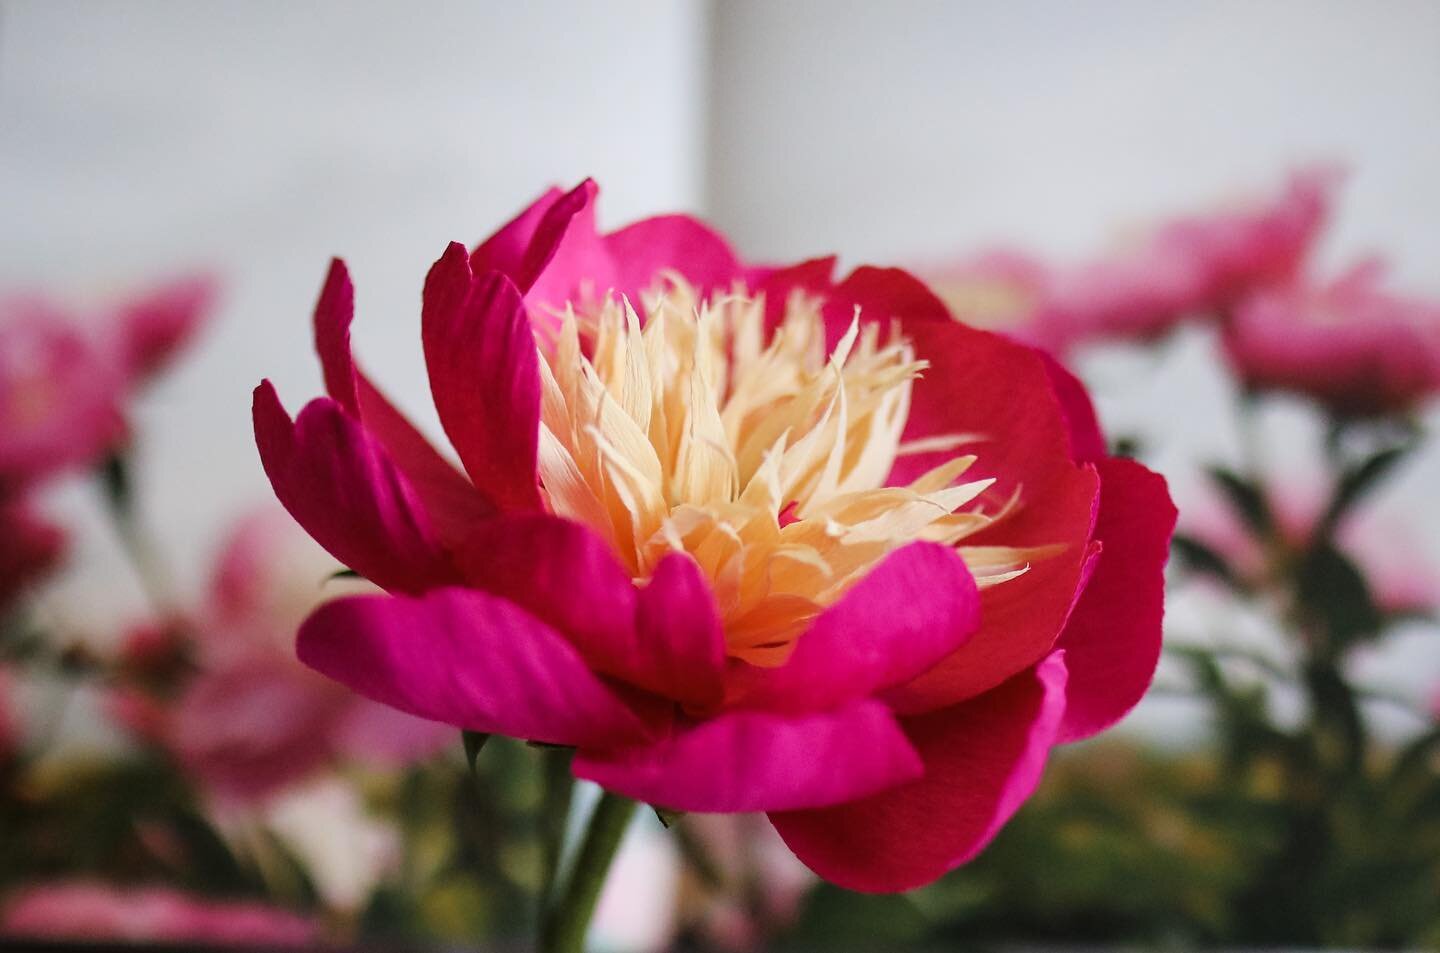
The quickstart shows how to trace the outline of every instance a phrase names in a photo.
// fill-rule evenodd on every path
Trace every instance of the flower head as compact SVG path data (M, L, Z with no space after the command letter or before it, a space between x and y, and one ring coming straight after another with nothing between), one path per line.
M976 853L1035 787L1049 746L1108 727L1144 693L1158 655L1163 563L1174 513L1160 479L1132 462L1108 459L1082 386L1037 350L958 323L926 286L899 270L864 268L837 282L829 258L782 268L747 268L707 226L681 215L650 219L606 235L593 228L593 183L569 193L550 192L472 252L453 244L431 270L423 291L422 336L436 409L464 472L430 446L354 364L347 341L354 294L342 264L333 265L316 312L316 340L329 392L291 419L267 382L255 391L256 442L279 499L321 544L391 595L342 598L313 613L298 636L301 660L372 698L436 721L577 748L573 771L616 792L684 812L766 811L791 849L820 875L858 889L897 890L927 882Z
M1398 296L1379 287L1384 269L1378 261L1365 261L1329 284L1313 284L1301 281L1257 293L1241 303L1224 331L1225 352L1237 376L1249 388L1287 391L1307 395L1340 416L1363 416L1411 411L1440 390L1440 302Z
M1329 167L1311 167L1293 173L1283 189L1266 200L1249 202L1228 210L1182 216L1156 226L1127 248L1079 267L1061 271L1051 283L1045 308L1039 313L1040 340L1053 349L1100 339L1153 340L1187 318L1224 316L1240 300L1255 289L1289 281L1301 270L1328 217L1339 172Z

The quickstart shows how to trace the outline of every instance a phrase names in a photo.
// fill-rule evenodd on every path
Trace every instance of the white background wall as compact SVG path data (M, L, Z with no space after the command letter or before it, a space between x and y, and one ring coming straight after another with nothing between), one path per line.
M309 341L309 314L331 255L346 257L357 285L357 349L399 402L429 419L418 332L419 294L426 271L451 239L473 244L550 184L595 176L604 184L603 218L619 223L656 209L696 207L700 199L705 10L694 0L596 4L246 0L231 3L14 1L0 4L0 287L29 286L89 298L194 265L215 267L226 287L222 311L197 352L157 389L141 409L145 501L183 580L197 580L220 527L238 511L270 497L250 437L250 391L264 375L273 378L292 411L320 389ZM115 597L138 608L138 595L118 554L92 531L84 535L66 606L109 623ZM75 489L61 501L73 517L92 510L87 494Z
M359 286L358 346L365 360L407 407L429 420L416 324L422 275L448 239L475 241L545 185L594 174L605 187L603 218L614 224L654 210L704 207L751 256L780 257L838 250L849 259L908 260L1005 241L1063 257L1093 252L1127 223L1274 184L1288 165L1317 157L1347 160L1355 171L1324 261L1379 247L1392 257L1403 285L1440 295L1440 5L1430 0L1224 0L1208 3L1148 0L839 3L747 0L591 4L256 2L215 3L12 0L0 6L0 286L37 285L84 297L194 264L215 264L228 284L222 315L197 353L142 406L146 500L187 581L197 578L217 530L233 512L268 495L249 439L249 390L262 375L274 377L292 408L319 389L308 343L308 313L330 255L345 255ZM1104 360L1089 369L1111 428L1149 433L1157 463L1179 475L1199 456L1233 454L1226 388L1203 336L1188 336L1162 358ZM1388 505L1413 523L1440 562L1440 457L1432 453L1403 474ZM1375 664L1378 676L1417 694L1440 678L1440 650L1432 633L1416 633ZM100 592L135 599L112 547L82 548L71 607L109 605ZM1280 468L1309 466L1314 422L1294 405L1280 405L1267 419L1270 454ZM84 511L87 496L72 490L61 503Z

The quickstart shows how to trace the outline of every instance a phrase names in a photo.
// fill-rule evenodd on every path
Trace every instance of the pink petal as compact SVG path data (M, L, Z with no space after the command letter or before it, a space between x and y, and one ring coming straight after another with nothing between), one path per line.
M897 892L927 884L977 855L1036 788L1063 713L1066 674L1062 653L1055 653L1033 670L986 694L952 708L902 720L906 732L924 761L924 777L868 798L825 809L771 814L771 820L791 850L819 876L848 889L867 892Z
M514 602L563 633L596 670L676 701L707 705L718 701L723 673L724 643L710 589L688 558L678 555L661 560L649 584L639 593L608 545L584 525L548 515L519 515L499 518L474 532L456 556L469 583Z
M535 340L520 293L506 276L498 272L472 277L466 249L454 242L432 268L425 282L422 331L432 393L444 428L476 487L506 510L542 510L536 472L536 460L540 423L540 381Z
M411 714L473 730L544 742L604 750L644 739L647 727L614 691L592 673L577 651L554 629L521 608L498 597L469 589L447 588L419 597L356 596L330 602L313 613L300 630L296 647L301 661L369 698Z
M1071 455L1076 462L1094 462L1104 459L1109 452L1092 401L1083 383L1057 360L1048 354L1040 351L1068 432Z
M639 308L639 294L649 288L661 271L675 270L702 292L728 288L731 283L743 277L742 266L724 237L697 219L683 214L674 214L643 219L604 237L603 241L616 267L617 291L628 296Z
M581 750L573 761L574 774L617 793L675 810L726 812L797 809L830 805L870 795L919 776L920 760L889 712L877 702L863 701L829 713L787 716L764 712L731 712L676 731L669 739L651 746L632 748L606 756Z
M416 494L379 442L328 397L311 401L293 424L267 380L255 389L253 413L257 444L266 472L280 501L312 537L340 561L382 587L397 591L418 592L454 579L454 572L447 562Z
M1102 489L1095 534L1104 547L1092 575L1056 646L1065 651L1070 676L1066 691L1066 713L1060 732L1061 741L1074 741L1094 734L1117 721L1138 702L1151 683L1161 647L1165 563L1177 514L1163 478L1131 460L1111 459L1098 463Z
M438 453L416 428L380 393L354 363L349 340L354 308L354 289L343 261L335 259L332 263L314 313L315 345L322 367L327 393L352 415L364 422L367 430L381 442L407 477L431 518L438 534L447 545L459 541L477 521L493 514L494 506L477 492L468 479Z
M648 584L639 592L635 630L637 642L631 653L632 681L659 694L696 707L711 707L720 701L724 691L725 645L722 626L713 593L699 566L685 553L669 553L657 565Z
M361 411L355 383L356 371L351 353L350 330L354 312L354 288L343 259L333 258L313 315L314 344L321 363L326 392L346 410L358 417Z
M981 592L981 625L963 646L915 680L886 694L886 699L898 712L913 714L940 709L988 691L1034 664L1052 650L1087 580L1094 554L1090 540L1099 480L1092 466L1072 471L1067 482L996 528L970 538L978 545L992 540L998 544L1023 546L1064 543L1066 550L1034 561L1024 575Z
M797 291L818 294L826 293L833 285L833 273L837 258L832 255L778 268L766 267L751 268L746 282L764 296L767 332L773 332L782 319L790 296Z
M211 312L218 294L218 282L210 275L195 275L163 285L128 303L121 310L117 321L122 337L120 345L129 374L134 378L149 378L168 366L199 330Z
M914 679L961 646L980 622L980 601L974 580L960 556L950 547L918 541L893 552L837 602L825 611L801 637L789 661L780 668L739 667L731 677L742 685L737 703L752 707L791 712L824 710Z
M906 440L949 434L977 434L978 438L954 450L901 457L890 475L890 483L905 483L958 452L973 452L978 458L966 478L994 477L997 481L982 499L993 512L1018 492L1018 508L991 527L966 540L972 545L1042 546L1061 545L1064 551L1034 561L1025 575L982 593L982 627L960 651L890 699L908 714L943 707L992 688L1038 661L1053 647L1084 582L1100 484L1092 466L1072 460L1070 420L1053 385L1051 367L1038 351L1000 336L952 322L917 320L904 323L920 357L932 363L914 389Z
M599 187L589 178L557 200L548 208L538 224L515 284L532 306L560 306L569 301L578 299L585 287L595 296L603 295L616 285L614 264L595 228L595 201Z
M476 275L498 270L518 282L526 255L534 239L538 226L548 211L564 194L557 188L551 187L538 199L476 247L470 258L471 269Z

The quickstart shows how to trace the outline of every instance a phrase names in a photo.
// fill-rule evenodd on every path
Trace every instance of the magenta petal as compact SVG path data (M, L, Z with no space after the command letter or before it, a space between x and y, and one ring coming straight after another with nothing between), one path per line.
M405 473L432 520L440 537L448 544L462 538L476 522L492 514L495 507L477 492L468 479L456 470L374 386L356 366L351 352L350 331L354 310L354 289L343 260L333 260L314 313L314 343L321 363L327 393L351 415L364 422L366 429L383 444L398 467Z
M1037 351L1043 359L1067 430L1072 459L1080 463L1096 462L1107 456L1107 446L1092 401L1082 382L1051 355Z
M657 565L648 584L639 593L635 629L637 641L631 666L636 684L678 701L703 708L719 704L724 692L725 656L724 634L715 599L705 576L691 557L682 553L669 553Z
M1064 650L1070 675L1061 741L1072 741L1092 735L1115 723L1139 701L1150 684L1161 650L1164 574L1176 513L1163 478L1129 459L1108 459L1097 463L1102 483L1095 535L1103 547L1096 566L1056 646Z
M688 811L729 812L814 808L863 797L918 777L921 767L919 758L886 708L878 703L866 700L829 713L791 716L762 712L733 712L678 730L665 741L604 756L581 750L572 764L575 775L615 792L665 808Z
M356 373L351 352L350 329L354 312L354 289L345 264L340 258L333 258L315 309L313 323L315 348L321 363L326 392L352 415L360 416L360 405L356 390Z
M457 560L469 584L514 602L563 633L594 669L671 700L700 705L717 703L722 689L724 646L720 624L709 587L690 558L676 553L660 561L649 584L638 593L628 574L603 539L583 525L557 517L536 514L500 517L477 529L457 552Z
M425 283L422 322L424 349L433 397L443 426L476 487L505 510L542 510L536 474L536 458L540 425L540 381L535 340L520 294L508 277L497 272L472 277L465 247L453 242L432 268Z
M598 678L559 633L523 609L503 599L474 590L451 588L436 590L423 597L356 596L330 602L313 613L300 629L297 645L298 656L306 664L371 699L418 716L472 730L556 744L575 745L604 750L643 739L647 727L610 687Z
M578 299L584 291L597 296L606 294L616 284L614 264L595 227L595 204L598 188L593 181L588 179L554 202L540 220L516 282L518 288L532 306L562 306L565 302Z
M628 296L639 309L639 293L649 288L661 271L674 270L702 292L725 288L743 276L743 268L725 238L703 223L687 215L675 214L642 219L602 239L616 267L617 291Z
M1034 669L985 694L954 707L903 720L904 730L924 760L924 775L917 780L864 799L821 810L771 814L771 820L791 850L819 876L847 889L868 892L897 892L927 884L977 855L1037 787L1063 713L1066 675L1063 653L1054 653Z
M563 195L560 189L551 187L539 198L476 247L470 258L472 272L479 274L491 271L501 271L519 284L526 257L540 223L550 209Z
M264 466L279 500L313 538L343 563L385 589L416 592L453 580L455 575L444 556L425 513L407 479L393 463L383 447L334 401L322 397L309 403L293 424L268 380L255 388L253 413L257 444Z
M890 554L834 605L825 610L799 639L796 649L783 667L768 669L746 666L737 668L732 677L741 685L736 702L744 706L791 712L823 710L912 680L959 648L977 628L980 618L979 595L973 578L955 549L928 542L915 542Z
M782 267L757 267L751 269L746 279L748 284L765 297L766 333L773 332L783 318L786 305L791 295L797 291L817 295L828 294L832 286L836 257L832 255Z

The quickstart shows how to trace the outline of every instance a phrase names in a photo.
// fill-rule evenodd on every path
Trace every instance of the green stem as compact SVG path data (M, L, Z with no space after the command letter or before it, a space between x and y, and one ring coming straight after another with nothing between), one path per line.
M129 462L125 454L116 451L101 463L100 473L106 506L122 548L132 563L142 588L154 611L163 616L170 615L174 608L170 576L137 515Z
M546 919L555 901L555 894L574 785L574 778L570 768L574 749L564 748L545 749L542 755L543 792L538 821L538 832L542 848L542 875L539 898L541 919Z
M634 801L605 791L592 813L585 836L563 892L542 923L540 942L540 953L583 953L585 936L608 871L637 805Z

